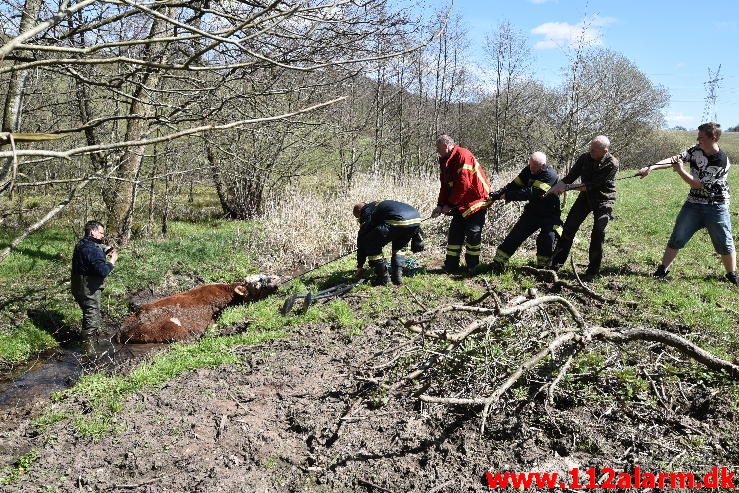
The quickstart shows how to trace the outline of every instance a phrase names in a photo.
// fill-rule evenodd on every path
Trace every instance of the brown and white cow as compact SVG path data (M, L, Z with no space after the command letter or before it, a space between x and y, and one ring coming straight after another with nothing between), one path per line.
M261 299L277 290L279 278L272 276L254 275L246 278L244 282L228 284L205 284L184 292L175 294L141 306L138 310L123 321L117 337L121 343L148 343L182 341L205 332L209 325L213 323L216 316L227 306L243 302Z

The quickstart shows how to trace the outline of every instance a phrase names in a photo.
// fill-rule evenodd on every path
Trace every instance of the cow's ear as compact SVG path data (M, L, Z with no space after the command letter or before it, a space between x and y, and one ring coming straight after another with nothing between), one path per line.
M237 286L234 288L234 292L240 296L244 297L246 296L246 292L242 286Z

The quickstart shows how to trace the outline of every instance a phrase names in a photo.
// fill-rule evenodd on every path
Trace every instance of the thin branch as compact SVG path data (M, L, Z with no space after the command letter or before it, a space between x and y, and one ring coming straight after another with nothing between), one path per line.
M34 37L35 35L60 22L71 14L80 10L94 3L99 0L83 0L70 7L63 7L49 19L22 33L10 40L0 48L0 62L7 55L25 41ZM67 5L66 1L61 5Z
M317 104L292 112L274 116L236 121L221 125L207 125L195 127L155 138L87 146L64 151L28 150L21 150L16 153L20 156L47 156L67 159L76 155L84 155L107 150L141 146L162 142L166 142L190 135L216 130L223 130L253 124L280 120L296 115L310 112L336 103L346 99L346 95L328 101ZM12 152L0 152L0 158L13 156Z

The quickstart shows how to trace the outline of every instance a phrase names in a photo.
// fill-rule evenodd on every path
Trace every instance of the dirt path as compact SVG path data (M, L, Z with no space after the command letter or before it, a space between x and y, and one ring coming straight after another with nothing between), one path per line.
M0 443L17 451L36 449L38 458L28 474L8 491L185 491L189 492L356 491L422 491L427 492L486 491L485 471L565 471L575 468L600 467L693 470L704 464L729 465L738 463L736 416L719 410L692 417L686 412L672 423L661 413L630 414L613 407L593 406L544 411L541 402L513 401L490 418L485 436L479 436L479 418L469 410L422 406L414 397L394 399L373 410L367 403L371 386L353 378L357 368L376 354L399 345L407 335L394 332L397 323L383 323L365 328L360 335L347 336L342 329L323 324L300 328L285 339L241 349L243 364L183 374L161 388L133 395L118 416L120 432L94 443L78 437L70 425L59 423L43 436L35 436L27 415L16 417L20 425L1 429ZM695 448L680 446L693 440Z

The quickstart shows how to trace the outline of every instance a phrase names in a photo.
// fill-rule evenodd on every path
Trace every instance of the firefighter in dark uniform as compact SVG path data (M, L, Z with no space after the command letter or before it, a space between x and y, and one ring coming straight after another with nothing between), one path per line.
M354 204L353 213L360 223L357 242L357 277L361 276L366 259L376 275L372 281L372 285L387 285L390 276L394 284L398 285L402 283L402 267L397 252L412 242L411 248L413 252L419 252L423 250L422 231L420 227L421 219L419 211L408 204L392 200L361 203ZM388 273L382 250L387 243L392 243L391 277Z
M447 135L440 135L436 142L436 149L439 159L441 185L436 207L430 216L437 217L441 214L452 215L452 220L449 228L446 255L443 269L448 273L458 272L462 248L464 242L467 274L474 275L480 259L482 230L486 216L486 210L489 206L488 196L490 192L490 184L483 168L469 150L455 144L453 139Z
M92 220L86 223L84 229L85 236L77 243L73 253L71 279L71 291L83 314L81 340L83 350L88 354L94 353L94 340L99 334L101 327L101 295L105 279L113 269L118 257L116 249L111 249L106 253L103 241L105 232L104 227L100 222ZM105 260L108 253L111 260Z
M510 258L525 240L538 230L539 234L536 241L537 265L541 267L549 265L562 225L560 217L560 201L557 195L544 196L559 180L558 174L546 161L546 155L542 152L535 152L530 156L528 164L512 182L496 192L490 194L490 200L521 201L528 201L524 208L523 213L496 251L492 266L494 271L499 273L503 271Z

